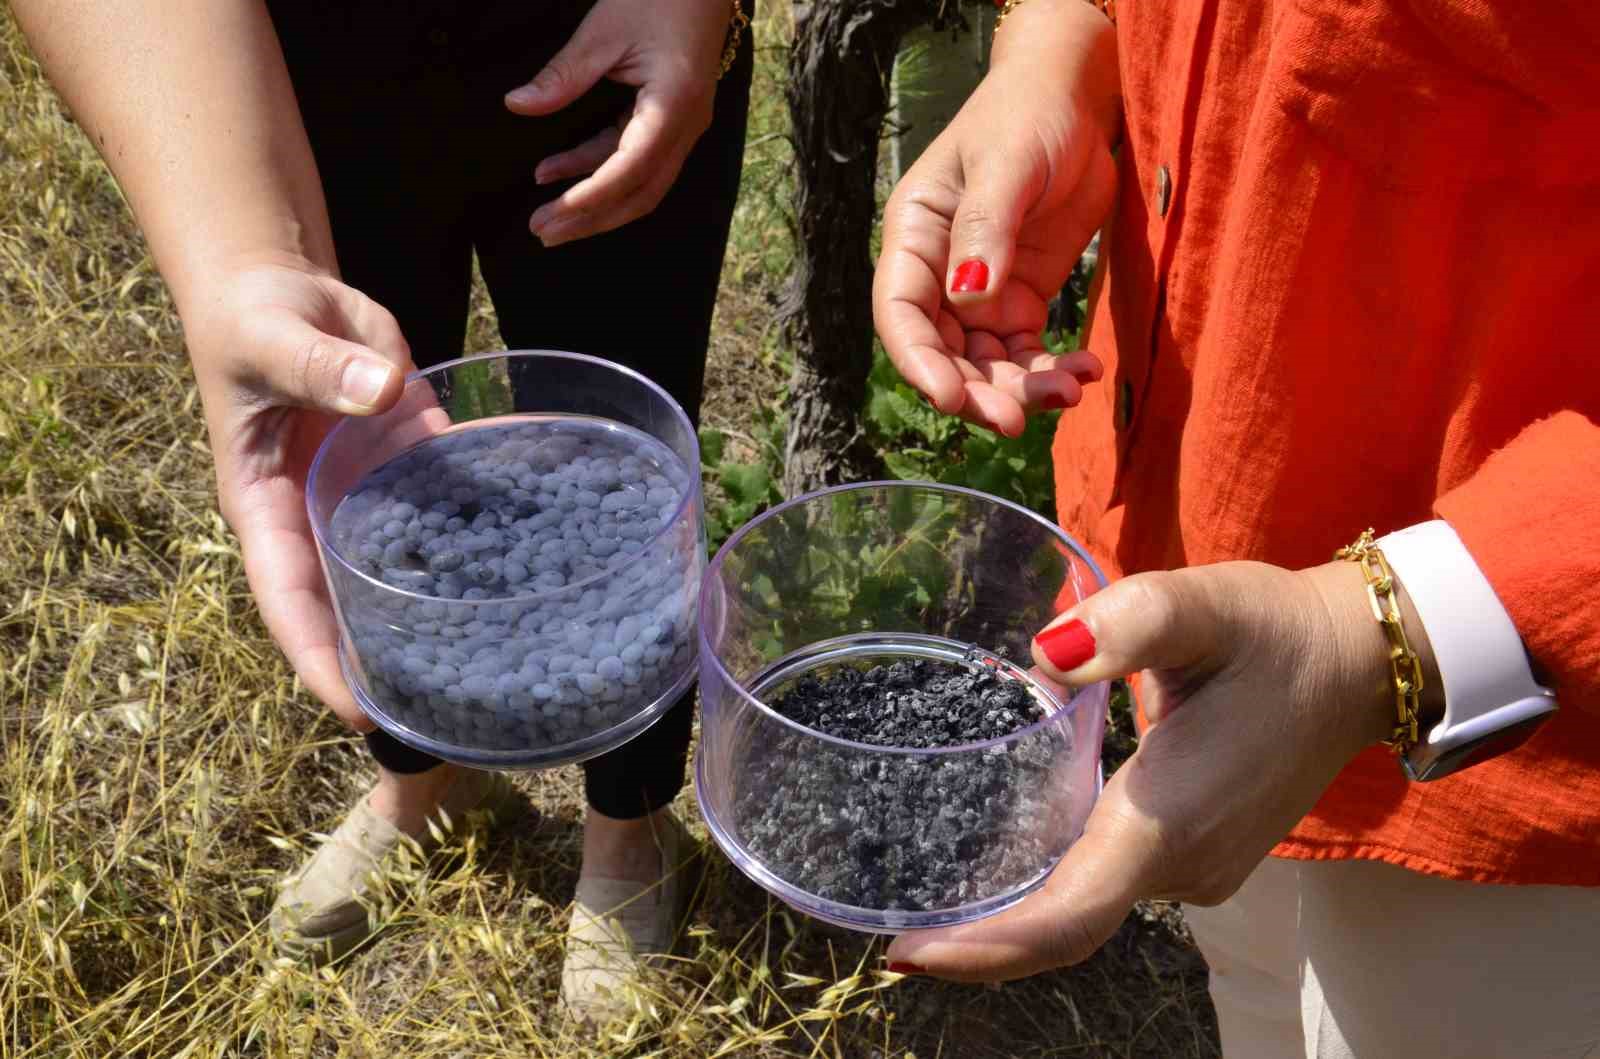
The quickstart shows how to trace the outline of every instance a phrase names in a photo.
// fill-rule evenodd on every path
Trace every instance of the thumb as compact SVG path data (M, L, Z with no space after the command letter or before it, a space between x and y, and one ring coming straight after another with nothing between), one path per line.
M1141 670L1185 670L1217 664L1222 637L1219 631L1223 617L1216 603L1191 570L1137 574L1117 582L1081 601L1034 637L1033 656L1042 671L1053 680L1075 686L1122 677Z
M950 302L957 304L981 300L1004 286L1013 262L1017 235L1026 211L1037 191L1026 169L1002 154L987 157L968 177L952 223L946 292Z
M585 20L567 43L528 83L507 93L505 100L508 109L525 116L545 115L559 110L581 97L615 66L621 54L617 46L599 39L600 34L592 27L593 17Z
M258 396L271 403L313 409L334 414L369 415L386 410L399 398L404 384L403 362L409 361L405 351L389 356L364 344L331 335L295 315L285 314L262 324L271 331L262 337L264 348L288 351L286 355L253 358L247 367Z
M244 386L250 402L305 408L346 416L366 416L388 410L400 397L412 356L393 318L373 303L365 307L365 325L357 331L374 343L356 342L328 333L294 310L280 309L253 316L246 327L245 341L234 349L234 378Z

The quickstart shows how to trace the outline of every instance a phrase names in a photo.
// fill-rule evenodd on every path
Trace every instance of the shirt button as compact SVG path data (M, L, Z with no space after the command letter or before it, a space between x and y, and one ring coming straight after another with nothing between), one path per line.
M1166 165L1162 165L1157 170L1155 183L1156 205L1159 216L1163 218L1167 215L1170 202L1172 187L1170 172Z

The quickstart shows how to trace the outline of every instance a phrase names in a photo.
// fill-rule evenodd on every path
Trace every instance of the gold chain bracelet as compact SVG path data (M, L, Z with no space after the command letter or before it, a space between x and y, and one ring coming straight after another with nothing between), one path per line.
M742 0L731 0L732 10L725 46L717 79L720 81L732 68L736 60L743 31L750 25L750 19L744 10Z
M1002 3L996 0L1000 10L994 25L994 32L997 32L1009 14L1027 0L1006 0ZM1115 0L1087 0L1107 17L1114 25L1116 21L1115 8Z
M1368 527L1354 543L1337 551L1334 558L1356 562L1362 569L1373 614L1382 627L1389 644L1389 657L1395 688L1397 721L1390 737L1382 742L1398 755L1405 755L1419 740L1419 722L1420 698L1424 684L1421 660L1409 644L1404 630L1393 573L1381 551L1374 542L1374 530Z

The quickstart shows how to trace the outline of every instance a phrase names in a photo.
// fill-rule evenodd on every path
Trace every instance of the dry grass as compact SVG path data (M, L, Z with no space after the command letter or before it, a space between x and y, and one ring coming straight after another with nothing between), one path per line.
M1215 1055L1214 1032L1197 964L1160 919L1135 918L1103 953L1084 967L991 991L904 980L879 972L881 944L806 921L773 904L715 854L679 959L631 1024L608 1039L572 1034L554 1014L561 934L576 873L581 795L572 769L518 779L544 825L494 837L462 829L432 865L397 865L375 910L389 927L375 944L337 969L313 972L273 961L262 926L277 876L303 856L373 776L355 741L298 688L256 619L232 538L215 512L208 453L172 307L103 167L52 98L8 20L0 28L0 740L0 1056L453 1056L614 1054L828 1056ZM714 356L738 384L714 392L707 416L737 429L753 386L775 399L779 370L766 329L785 156L781 138L757 135ZM771 61L765 65L757 121L777 121ZM480 310L472 341L493 344L492 316ZM782 24L767 20L762 41L781 44Z

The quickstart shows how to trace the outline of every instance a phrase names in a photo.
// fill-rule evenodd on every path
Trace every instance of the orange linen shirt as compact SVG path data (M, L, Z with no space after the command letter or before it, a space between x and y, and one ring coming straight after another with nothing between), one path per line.
M1561 711L1520 750L1439 782L1408 785L1388 752L1375 747L1352 762L1276 853L1291 858L1372 858L1455 879L1600 886L1600 287L1600 7L1585 0L1198 0L1178 3L1120 0L1118 26L1126 120L1118 199L1107 231L1089 346L1106 362L1106 379L1061 419L1054 450L1060 522L1117 575L1248 557L1296 569L1321 563L1370 524L1381 533L1440 516L1452 524L1505 605Z

